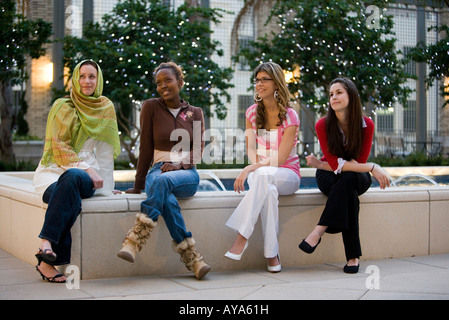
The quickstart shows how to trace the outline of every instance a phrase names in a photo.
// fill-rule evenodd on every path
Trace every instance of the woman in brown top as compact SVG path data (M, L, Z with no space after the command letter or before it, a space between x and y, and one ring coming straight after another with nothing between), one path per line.
M135 225L129 231L118 254L119 257L130 262L134 262L135 253L140 251L148 238L161 214L173 239L173 249L181 255L181 259L189 270L193 272L199 280L210 271L210 267L203 261L203 257L198 253L194 247L195 242L191 233L187 231L177 198L192 197L198 189L199 177L195 165L200 162L204 145L202 138L204 130L204 120L201 108L195 107L180 99L179 93L184 84L184 75L180 67L172 62L160 64L155 70L157 90L161 98L149 99L143 102L140 116L141 134L140 150L134 187L125 192L130 193L140 193L144 189L148 197L141 205L141 213L137 214Z

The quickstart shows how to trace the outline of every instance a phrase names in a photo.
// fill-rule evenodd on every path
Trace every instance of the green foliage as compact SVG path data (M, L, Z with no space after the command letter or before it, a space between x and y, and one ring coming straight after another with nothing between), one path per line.
M390 107L398 100L404 104L411 90L403 86L409 76L404 71L403 64L398 60L392 31L393 25L392 17L386 14L383 9L388 5L388 1L370 1L379 11L378 21L379 25L377 29L369 25L372 14L368 11L363 2L356 0L323 0L311 1L303 0L281 1L277 0L266 23L276 21L281 31L277 33L273 32L258 39L249 48L241 50L238 55L244 56L253 68L263 61L273 61L280 64L284 70L293 71L300 67L300 74L289 86L290 91L302 105L323 113L327 107L327 88L333 78L344 76L352 79L357 85L363 103L371 103L373 107Z
M28 55L35 60L45 53L45 48L43 45L50 42L49 38L51 34L52 30L51 24L40 19L34 21L26 19L21 15L16 13L16 1L10 0L1 0L0 5L0 37L1 41L0 48L0 81L8 82L12 85L20 83L26 79L26 75L24 71L26 64L26 55Z
M126 0L118 3L112 13L104 16L101 23L90 24L84 29L84 38L64 37L64 64L71 70L82 59L92 59L98 62L103 70L105 82L104 94L115 102L119 103L125 116L129 115L133 104L157 95L156 88L153 78L153 70L162 62L173 61L183 67L187 82L181 93L182 98L195 106L203 108L206 115L211 115L210 106L213 105L217 118L224 119L227 113L226 103L231 100L226 90L233 86L228 82L232 77L232 69L222 68L210 59L214 55L223 56L223 51L219 49L220 43L211 39L212 32L209 23L219 23L223 10L215 9L195 8L183 5L174 11L157 0Z
M395 158L383 156L379 156L375 158L368 160L374 162L384 167L389 167L418 166L449 166L449 158L444 156L440 154L436 156L431 157L426 154L422 152L415 152L406 157L395 157Z
M414 152L409 155L404 157L391 157L383 155L380 155L376 157L370 157L367 162L373 162L383 167L409 167L432 166L449 166L449 157L440 154L436 156L432 157L423 152ZM305 158L301 156L300 160L302 168L307 168L307 162Z
M434 30L441 33L441 37L439 41L434 44L427 45L422 43L417 44L417 46L411 50L408 57L417 62L427 62L430 71L427 77L427 81L429 85L436 80L439 80L443 77L449 77L449 26L443 25L441 26L433 26L428 29L429 31ZM442 95L447 97L449 90L449 82L445 83L443 82L440 88ZM449 104L449 98L446 98L443 107Z
M14 155L12 147L12 131L16 124L16 111L13 107L13 103L12 86L23 83L27 78L26 69L26 58L29 56L34 59L38 58L45 53L45 44L50 42L49 38L51 34L51 24L40 20L33 21L27 19L22 15L16 13L16 1L10 0L1 0L0 3L0 160L7 162L14 162ZM22 100L22 109L18 116L21 133L26 133L28 129L23 117L26 110L26 106Z
M0 160L0 171L6 171L10 172L15 171L35 171L37 167L37 165L32 163L33 162L28 161L8 162Z

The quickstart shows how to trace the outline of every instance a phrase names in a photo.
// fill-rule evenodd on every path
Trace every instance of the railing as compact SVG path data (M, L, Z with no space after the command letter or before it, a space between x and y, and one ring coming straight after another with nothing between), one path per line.
M383 132L381 133L377 133L374 142L374 151L376 156L383 155L390 157L405 157L417 151L423 150L428 157L435 157L441 155L449 155L449 137L443 137L429 132L427 141L416 141L415 133L412 132L408 133L391 132L387 133Z

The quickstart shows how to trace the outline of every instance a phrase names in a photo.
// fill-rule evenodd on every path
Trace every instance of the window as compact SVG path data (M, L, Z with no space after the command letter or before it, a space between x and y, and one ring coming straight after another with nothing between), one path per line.
M404 67L405 72L410 74L412 75L416 75L416 62L412 61L409 61ZM412 48L413 47L405 46L403 48L403 53L404 57L408 55L410 52Z
M251 47L250 42L255 40L254 39L253 37L247 37L241 36L243 37L239 37L239 50L245 49L249 49ZM250 71L250 67L248 63L247 59L242 56L240 56L239 59L239 63L238 67L240 71Z
M415 132L416 130L416 100L410 100L408 101L407 102L407 106L403 111L403 127L405 132Z
M254 104L254 100L253 96L249 95L239 95L238 98L238 102L237 123L237 127L243 130L244 131L246 127L246 120L245 115L247 108Z
M377 131L382 132L392 132L394 128L393 127L393 119L394 111L390 109L382 109L376 111L377 116Z

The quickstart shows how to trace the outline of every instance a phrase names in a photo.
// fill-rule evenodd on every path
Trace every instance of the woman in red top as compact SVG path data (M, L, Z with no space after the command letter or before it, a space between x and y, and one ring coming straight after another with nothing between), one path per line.
M359 258L362 254L360 245L358 219L359 209L359 201L358 196L366 192L372 183L370 173L377 179L382 189L389 185L388 177L381 167L373 163L367 163L372 144L374 129L374 124L371 119L362 115L362 107L357 88L351 80L344 78L337 78L331 82L329 93L329 106L327 116L319 120L316 125L316 131L324 157L320 160L313 155L307 156L307 164L317 169L316 176L318 187L328 198L325 208L318 224L310 234L300 243L299 248L307 253L312 253L316 248L325 232L330 233L342 232L343 240L347 262L344 268L345 273L357 273L359 268Z

